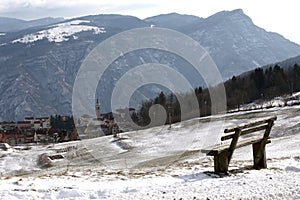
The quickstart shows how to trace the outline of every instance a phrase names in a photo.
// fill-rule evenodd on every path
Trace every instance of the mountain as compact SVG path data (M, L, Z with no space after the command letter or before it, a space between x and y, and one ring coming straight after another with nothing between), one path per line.
M26 22L25 20L21 20L12 18L0 17L0 32L9 32L17 29L15 28L18 27L23 26Z
M164 14L147 18L144 21L157 26L160 27L172 29L179 31L184 32L185 29L191 27L195 24L202 22L205 19L196 16L188 15L181 15L177 13L172 13L168 14Z
M125 30L132 28L137 28L143 26L148 26L143 21L134 17L115 15L101 15L97 16L89 16L65 21L56 25L36 27L0 36L0 66L0 91L2 95L0 100L1 120L14 120L21 119L25 116L47 116L51 114L71 114L71 97L74 80L81 63L89 51L106 38Z
M300 54L299 56L293 57L283 61L279 62L276 63L271 65L272 66L275 66L276 64L283 68L293 67L296 64L300 65ZM264 67L269 67L270 65L268 65Z
M277 33L269 32L253 24L252 20L246 15L245 15L241 9L230 11L223 11L204 19L195 20L194 23L183 25L184 29L181 29L182 32L190 36L201 44L209 52L225 79L231 78L233 74L239 74L257 67L283 60L300 54L299 45L289 41ZM149 20L157 26L166 25L162 23L171 18L173 14L169 16L159 16L155 17L155 21ZM174 19L174 23L178 22L179 25L182 20Z
M100 15L88 16L66 20L53 24L51 18L25 22L21 20L9 19L7 24L20 24L18 28L9 27L5 29L15 32L6 32L0 35L0 90L1 94L0 105L0 120L10 120L21 119L25 116L41 116L53 114L71 114L71 99L74 81L78 70L84 59L93 48L106 39L120 32L131 29L156 26L170 28L181 32L193 38L206 48L217 65L224 80L228 79L243 72L271 63L277 62L300 54L300 46L275 33L268 32L254 25L250 18L244 14L242 10L220 12L205 19L187 15L180 15L175 13L156 16L142 20L132 16L112 15ZM121 56L112 63L99 82L96 95L100 98L103 113L110 111L110 100L114 86L125 73L134 67L147 63L154 63L168 65L188 79L193 87L205 84L189 63L185 59L170 53L155 49L146 49L132 52ZM164 88L158 87L145 87L139 89L134 95L132 105L139 103L145 98L151 97ZM89 99L93 108L95 96L83 97ZM32 27L28 27L28 22Z
M18 31L38 26L44 26L60 22L64 21L64 19L62 18L54 18L50 17L34 20L27 21L18 19L4 17L0 17L0 32L9 32Z

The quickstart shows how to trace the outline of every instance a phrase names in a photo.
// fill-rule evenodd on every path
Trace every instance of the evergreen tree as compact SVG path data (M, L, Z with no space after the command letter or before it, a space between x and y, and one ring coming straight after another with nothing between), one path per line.
M261 68L256 69L247 75L239 76L238 77L234 76L229 80L224 83L227 99L228 109L239 108L240 105L249 103L262 98L270 99L275 97L294 92L300 91L300 66L297 64L285 70L278 65L265 69L265 71ZM207 88L203 89L202 87L196 87L192 93L182 94L171 94L167 97L162 91L154 100L143 102L140 112L141 120L143 124L148 124L150 120L148 112L150 107L154 104L160 104L167 110L170 105L172 108L172 122L176 122L180 121L182 117L185 119L199 116L199 113L198 114L193 111L196 109L190 109L185 115L187 116L182 116L179 100L182 99L187 103L186 108L193 107L191 100L191 95L196 95L201 113L200 114L202 116L211 115L211 104L209 92ZM168 99L168 102L165 100Z

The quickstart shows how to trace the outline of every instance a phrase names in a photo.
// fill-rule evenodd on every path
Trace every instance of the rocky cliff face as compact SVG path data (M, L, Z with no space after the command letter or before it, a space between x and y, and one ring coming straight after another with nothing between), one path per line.
M278 34L268 32L254 25L249 17L240 10L221 12L205 19L192 16L174 14L162 15L142 20L131 16L109 15L88 16L61 22L52 25L44 24L13 32L2 32L0 36L0 120L12 120L21 119L25 116L40 116L54 114L71 114L71 100L73 85L77 72L86 55L100 42L113 35L129 29L153 26L165 27L179 31L193 38L206 48L217 65L222 75L225 80L253 68L286 59L300 54L300 46L287 40ZM183 59L175 55L157 50L146 49L130 53L117 59L101 79L98 88L98 96L102 99L102 111L110 111L110 96L115 83L125 73L133 67L146 63L158 63L168 65L182 73L191 83L194 87L204 85L202 80L193 73L189 64ZM141 88L142 95L137 94L137 98L132 104L139 102L143 96L150 97L158 91L157 87ZM87 97L94 101L93 97Z
M295 56L299 55L299 45L289 41L277 33L269 32L253 24L252 20L244 14L242 10L238 9L233 11L223 11L216 14L205 19L194 20L193 23L185 25L181 31L196 40L207 49L219 68L224 78L226 79L230 78L233 74L239 74L245 71L250 70L256 67L268 64ZM174 18L174 14L157 16L154 21L151 17L150 22L156 22L159 26L161 21L163 22L168 20ZM177 14L177 18L181 17L186 18ZM176 30L177 23L174 28ZM176 21L181 21L177 19Z

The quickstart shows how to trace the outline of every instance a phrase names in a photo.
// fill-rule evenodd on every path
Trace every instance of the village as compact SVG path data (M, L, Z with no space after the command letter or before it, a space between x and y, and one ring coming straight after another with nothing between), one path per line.
M5 121L0 123L0 143L6 143L12 146L23 144L34 143L53 143L66 141L77 140L78 138L74 130L69 124L71 123L72 117L66 116L54 116L49 117L41 117L37 118L31 117L25 117L23 121L19 121L13 122L15 121L7 122ZM61 128L56 126L60 120ZM53 127L50 125L53 124Z
M12 146L34 143L46 144L51 143L55 143L79 140L91 137L99 137L107 135L113 135L116 137L118 133L123 132L118 125L119 122L124 128L124 124L127 118L136 115L135 108L124 109L120 109L115 113L110 112L108 113L102 114L100 110L100 102L98 98L95 104L96 118L94 117L81 118L76 121L77 126L75 127L73 116L64 116L58 115L47 117L25 117L23 121L6 121L0 122L0 143L6 143ZM118 123L116 121L114 117L118 117ZM98 134L92 134L96 132Z

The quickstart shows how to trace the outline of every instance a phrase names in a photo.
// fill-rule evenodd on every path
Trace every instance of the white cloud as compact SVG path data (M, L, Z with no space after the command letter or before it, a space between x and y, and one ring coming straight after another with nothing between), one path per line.
M224 10L231 10L239 8L242 8L246 14L252 18L255 24L264 28L267 30L277 32L282 34L293 41L300 43L300 30L297 25L299 24L298 8L300 7L300 0L285 0L271 1L267 0L263 1L259 0L208 0L188 0L184 1L164 0L78 0L0 0L0 16L5 16L18 18L31 19L50 16L55 17L63 16L64 17L70 17L103 13L132 15L142 18L164 13L177 12L183 14L190 14L202 17L207 17L217 12Z
M107 0L100 0L102 1L94 0L1 0L0 5L0 12L14 11L15 9L20 10L20 8L24 9L41 8L45 9L62 8L74 8L95 6L96 7L108 6L110 7L130 5L142 5L141 1L133 0L126 0L128 1L120 0L113 0L115 1Z
M134 13L146 14L145 11L147 9L149 14L151 9L156 6L150 2L143 2L136 0L100 0L102 1L94 0L0 0L0 16L14 17L15 18L32 19L50 16L57 17L61 16L64 17L70 17L93 14L108 13L116 13L120 14L137 15ZM143 12L139 11L143 10Z

